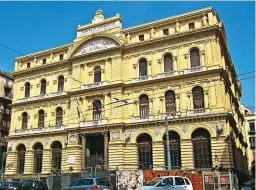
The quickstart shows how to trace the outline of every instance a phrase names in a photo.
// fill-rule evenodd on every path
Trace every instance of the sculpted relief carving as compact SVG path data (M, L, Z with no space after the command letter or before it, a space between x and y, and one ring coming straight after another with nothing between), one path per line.
M106 38L98 38L100 39L95 39L87 42L87 43L82 46L74 56L77 56L82 55L88 53L97 51L110 48L115 47L118 45L116 42L110 39Z

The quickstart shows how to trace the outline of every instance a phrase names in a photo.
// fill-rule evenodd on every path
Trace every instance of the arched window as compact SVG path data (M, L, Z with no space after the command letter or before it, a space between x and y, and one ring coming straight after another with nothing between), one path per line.
M142 76L147 76L148 75L147 72L147 60L145 59L141 59L139 62L139 74L140 78Z
M100 100L95 100L93 103L93 120L100 120L101 118L102 107L101 102Z
M199 67L200 65L200 54L198 49L197 48L193 48L192 50L191 48L190 55L191 68L195 67Z
M59 173L61 169L62 153L62 145L59 141L55 141L52 145L51 147L52 149L52 169L53 173Z
M61 107L58 107L56 110L56 127L61 127L63 123L62 124L63 120L63 111Z
M58 92L63 92L64 90L64 77L62 76L61 75L58 79Z
M140 105L140 118L143 119L147 119L149 116L149 100L147 95L141 95L139 99Z
M180 141L180 137L178 133L174 131L169 131L169 142L170 148L171 164L171 168L174 169L180 169L181 167L181 156ZM166 134L165 136L164 134L163 139L165 150L165 159L166 167L168 164L167 160L166 143Z
M41 95L45 95L46 93L46 81L44 78L41 82L41 86L40 93Z
M38 128L44 128L44 117L45 119L44 111L43 110L39 110L38 115Z
M212 167L212 163L211 144L211 138L209 133L207 130L200 128L201 129L197 129L193 132L191 138L192 136L193 151L194 161L194 165L196 169L203 168L210 168Z
M30 96L30 86L31 88L30 83L26 83L25 86L25 98L31 97Z
M18 154L17 163L17 172L18 174L22 174L24 173L25 159L26 148L24 148L26 147L22 144L18 146L17 150Z
M193 108L195 109L199 109L204 108L204 95L203 88L199 87L194 87L192 91L193 97Z
M27 129L28 125L28 116L27 112L24 112L22 115L22 129Z
M166 113L170 115L176 115L176 102L175 95L174 91L167 91L165 94L165 99L166 109Z
M34 173L40 173L42 172L42 168L43 152L43 145L40 143L36 143L34 146Z
M151 169L151 165L153 165L152 150L152 139L150 135L146 134L140 134L137 139L138 153L139 169Z
M172 72L173 70L173 62L172 55L170 54L166 54L164 57L164 72Z
M96 83L97 82L101 82L101 68L100 67L96 67L94 70L94 82Z

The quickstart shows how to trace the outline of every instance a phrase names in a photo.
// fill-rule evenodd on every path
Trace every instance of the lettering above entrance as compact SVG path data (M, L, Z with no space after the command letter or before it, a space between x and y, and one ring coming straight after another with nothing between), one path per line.
M107 49L118 46L118 43L113 40L109 38L97 38L99 39L94 39L86 42L75 54L74 56L77 56L85 54L102 50Z

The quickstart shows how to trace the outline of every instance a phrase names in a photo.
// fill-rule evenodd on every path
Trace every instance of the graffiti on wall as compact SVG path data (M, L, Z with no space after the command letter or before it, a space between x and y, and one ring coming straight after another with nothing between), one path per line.
M136 189L138 187L143 185L143 179L144 179L143 175L143 171L141 170L137 170L133 171L117 171L116 175L117 179L117 186L118 190L124 189L131 190Z

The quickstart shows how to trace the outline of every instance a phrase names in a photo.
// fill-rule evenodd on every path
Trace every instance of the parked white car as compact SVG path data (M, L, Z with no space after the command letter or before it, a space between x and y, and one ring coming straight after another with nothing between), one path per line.
M137 188L136 190L193 190L193 187L191 182L188 178L180 176L164 176L162 177L156 178L152 180L146 184Z

